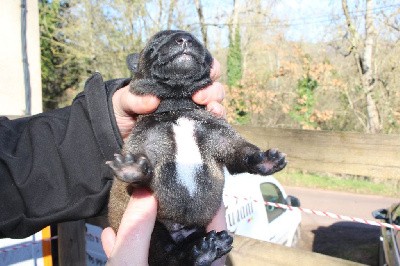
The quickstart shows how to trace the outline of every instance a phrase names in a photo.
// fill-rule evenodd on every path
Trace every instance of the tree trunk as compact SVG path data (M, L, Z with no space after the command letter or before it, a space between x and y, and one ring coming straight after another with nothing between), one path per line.
M375 89L374 57L375 39L376 33L373 24L373 0L366 0L365 30L365 37L363 45L361 45L360 37L351 19L348 9L347 0L342 0L342 6L345 17L348 30L350 35L349 39L351 44L350 51L353 55L355 60L363 89L366 98L367 108L367 129L369 133L379 133L382 129L382 127L377 106L376 101L373 97L374 87Z
M240 7L239 6L239 1L233 0L233 8L232 13L229 20L229 34L230 42L233 42L235 39L236 28L239 27L238 23L239 11Z
M207 49L208 47L207 28L207 27L205 24L204 16L203 15L203 11L202 7L201 0L194 0L196 8L200 23L201 30L203 41L204 44Z
M171 29L171 28L173 21L173 13L175 9L176 5L176 0L171 0L170 3L168 13L167 25L167 29Z
M366 12L365 21L366 33L362 66L362 83L366 97L367 107L368 125L368 129L370 133L379 133L382 128L378 110L376 102L373 98L373 93L375 85L374 60L374 52L376 33L373 24L373 0L366 0Z

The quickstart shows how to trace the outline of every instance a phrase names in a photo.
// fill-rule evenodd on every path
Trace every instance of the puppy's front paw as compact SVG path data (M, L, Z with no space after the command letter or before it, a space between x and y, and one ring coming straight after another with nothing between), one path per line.
M263 175L270 175L281 170L285 167L287 163L286 158L286 154L280 152L276 149L271 149L264 152L258 151L253 154L249 156L247 161L251 169L256 173Z
M107 161L106 163L113 169L116 176L121 180L128 183L144 184L148 183L152 175L152 168L148 159L143 155L134 155L129 153L124 156L119 154L114 154L115 157L113 161Z

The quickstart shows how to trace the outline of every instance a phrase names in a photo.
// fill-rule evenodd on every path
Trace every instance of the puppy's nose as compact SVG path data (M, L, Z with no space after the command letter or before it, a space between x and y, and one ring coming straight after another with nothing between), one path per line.
M193 39L190 35L184 34L180 35L178 35L175 40L178 45L183 46L191 46Z

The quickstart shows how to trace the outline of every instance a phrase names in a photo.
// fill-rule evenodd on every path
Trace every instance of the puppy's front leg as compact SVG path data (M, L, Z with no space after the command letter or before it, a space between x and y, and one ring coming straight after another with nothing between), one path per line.
M286 154L282 153L276 149L270 149L264 152L260 151L255 151L252 153L247 155L246 161L249 168L256 173L263 175L270 175L281 170L285 167L287 163L286 158Z
M237 144L234 150L234 154L230 156L226 162L227 169L231 173L239 173L246 172L263 175L270 175L281 170L285 167L287 163L285 154L280 152L276 149L270 149L266 151L262 151L257 147L245 141Z
M150 183L152 176L152 167L146 156L142 155L135 155L128 153L124 155L116 154L114 160L106 162L113 170L116 177L112 186L108 205L109 219L109 223L116 233L117 232L124 213L127 206L134 187L141 186L146 186Z

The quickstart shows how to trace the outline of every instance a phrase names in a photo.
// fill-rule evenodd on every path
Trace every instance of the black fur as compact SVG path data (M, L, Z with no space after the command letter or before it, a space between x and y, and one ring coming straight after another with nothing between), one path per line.
M123 155L117 155L114 161L108 163L114 169L116 176L110 196L109 215L111 225L117 230L129 198L129 194L134 186L145 186L151 189L158 200L158 208L157 221L152 236L149 259L149 265L208 265L231 250L232 238L226 231L205 233L205 228L210 222L222 204L222 194L224 183L223 167L226 167L230 173L250 172L265 175L271 174L284 168L286 164L285 155L273 149L264 152L241 137L224 119L218 118L196 105L190 100L193 93L210 84L211 55L195 37L185 31L162 31L151 38L139 57L128 58L128 64L138 61L138 67L130 66L134 73L131 88L132 92L138 94L154 94L162 100L156 113L140 116L137 123L123 149ZM193 127L195 141L201 155L201 163L196 166L192 179L195 184L194 193L179 180L178 165L176 161L177 145L180 140L174 136L175 129L184 122Z

